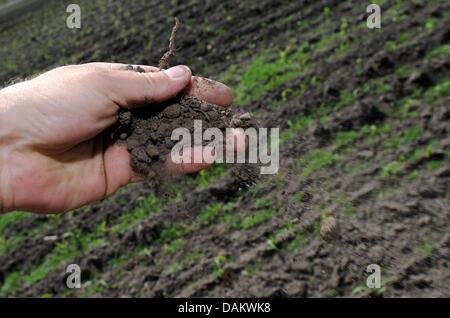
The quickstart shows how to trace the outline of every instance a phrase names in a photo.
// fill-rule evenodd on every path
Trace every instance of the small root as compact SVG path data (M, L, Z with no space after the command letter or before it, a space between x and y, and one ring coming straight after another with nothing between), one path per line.
M172 30L172 32L169 41L169 49L161 58L159 62L159 66L160 70L166 69L169 65L170 60L176 53L176 35L180 26L180 21L176 16L175 18L175 24Z

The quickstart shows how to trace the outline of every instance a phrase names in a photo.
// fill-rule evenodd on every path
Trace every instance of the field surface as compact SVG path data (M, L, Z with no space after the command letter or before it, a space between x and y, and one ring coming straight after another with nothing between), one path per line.
M77 1L82 11L82 28L70 30L66 26L67 10L61 1L48 0L15 17L0 20L0 85L4 86L61 65L94 61L104 61L155 65L166 49L174 15L180 17L183 23L178 36L178 53L173 62L189 65L195 74L223 81L235 89L235 107L254 113L262 127L280 127L280 170L278 174L245 180L236 168L219 165L195 175L168 181L163 192L157 193L146 183L130 185L106 200L67 214L46 216L17 212L0 216L0 296L67 297L133 296L144 297L450 297L450 2L425 0L403 1L374 1L382 7L382 28L370 30L366 25L368 1L179 0ZM82 289L68 289L65 284L66 266L79 263L82 271ZM368 264L378 264L381 269L381 288L369 289L366 284ZM321 224L332 216L339 224L338 236L326 241L320 235Z

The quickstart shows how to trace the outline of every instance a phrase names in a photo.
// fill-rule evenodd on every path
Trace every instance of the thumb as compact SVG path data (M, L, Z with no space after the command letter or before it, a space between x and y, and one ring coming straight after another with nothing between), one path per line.
M110 87L108 87L109 95L115 103L123 107L132 107L141 105L145 103L157 103L174 97L184 89L191 81L192 74L190 69L187 66L179 65L163 71L139 73L141 72L118 70L112 71L109 79Z

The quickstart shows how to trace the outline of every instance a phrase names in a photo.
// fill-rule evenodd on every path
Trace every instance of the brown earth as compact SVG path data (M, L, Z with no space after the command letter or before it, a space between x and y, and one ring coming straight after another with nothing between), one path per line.
M119 114L119 124L114 129L114 135L118 143L126 144L132 159L132 167L136 174L144 177L149 181L153 181L157 184L168 175L165 172L165 163L176 142L171 139L172 132L177 128L186 128L193 133L195 120L201 120L203 131L211 127L215 127L224 130L231 125L232 113L219 106L207 103L198 99L191 97L179 97L175 100L172 100L164 104L152 105L152 107L143 107L137 110L121 111ZM191 144L195 146L193 139Z

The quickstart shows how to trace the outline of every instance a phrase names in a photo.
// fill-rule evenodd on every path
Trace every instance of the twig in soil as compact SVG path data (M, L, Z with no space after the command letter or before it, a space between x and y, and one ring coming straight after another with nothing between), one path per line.
M172 57L175 56L176 52L176 35L180 26L180 21L176 16L175 18L175 24L172 30L172 32L169 41L169 49L161 58L159 62L159 66L160 70L166 69L169 65L169 62Z

